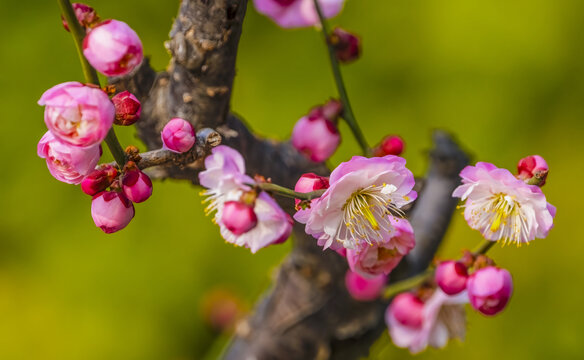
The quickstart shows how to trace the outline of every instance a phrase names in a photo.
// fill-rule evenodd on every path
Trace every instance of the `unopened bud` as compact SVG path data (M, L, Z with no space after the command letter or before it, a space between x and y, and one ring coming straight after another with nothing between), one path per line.
M512 278L510 274L507 270L492 266L490 266L478 270L471 274L467 282L467 289L470 302L473 308L485 315L491 316L497 314L505 308L512 294L513 288Z
M83 192L91 196L93 196L98 193L107 189L111 184L116 177L118 173L116 168L111 165L102 165L100 168L93 171L84 178L81 183L81 188Z
M343 107L342 103L338 100L334 99L330 99L326 104L321 107L322 116L336 123L338 119L341 115L343 111Z
M306 173L301 176L297 182L294 189L296 192L305 193L323 189L327 189L329 186L329 178L325 177L319 176L313 173ZM301 200L295 199L296 206L299 206Z
M335 49L335 54L338 60L343 63L348 63L352 62L356 60L360 57L361 51L361 41L359 37L338 27L333 30L333 31L330 37L330 41Z
M134 95L127 91L122 92L117 94L111 99L114 104L115 108L115 119L114 123L118 125L128 126L133 124L139 119L141 112L141 105L137 98Z
M99 193L93 197L91 207L91 214L96 226L106 233L111 233L119 231L127 226L134 216L134 207L131 201L122 193L114 191L105 191L100 193Z
M465 289L468 276L467 269L461 262L453 261L441 262L436 268L435 279L439 287L448 295L454 295L460 293Z
M166 124L161 133L161 136L164 148L173 152L179 153L183 153L191 149L195 143L195 132L193 126L185 120L180 118L173 118Z
M531 155L520 160L518 164L518 173L517 177L523 180L532 185L542 186L545 184L549 168L544 158L538 155Z
M221 219L222 224L231 232L235 235L241 235L253 229L257 225L258 221L256 214L255 214L253 205L249 205L238 201L228 201L224 203Z
M73 3L72 6L74 10L76 16L80 24L84 28L89 28L94 26L99 23L99 17L93 8L85 4L79 3ZM64 17L61 14L62 23L66 31L70 31L68 24Z
M423 323L423 315L424 304L421 299L412 293L407 292L399 294L395 297L389 306L386 311L386 323L389 324L394 320L405 326L416 328L420 328Z
M149 177L144 173L137 168L138 167L132 166L134 167L126 169L124 174L122 178L122 189L127 198L132 201L136 203L140 203L145 201L152 195L153 189L152 183Z
M383 274L375 276L371 278L365 278L358 274L349 270L348 270L345 277L345 285L350 295L355 299L361 301L371 301L377 299L380 295L387 280L387 276Z
M323 116L309 116L311 115L300 118L294 127L292 134L292 143L294 147L315 162L321 162L327 160L336 151L341 139L338 129L334 122Z
M382 157L388 155L400 155L404 149L405 143L402 138L396 135L391 135L384 138L378 146L373 150L374 156L378 157Z

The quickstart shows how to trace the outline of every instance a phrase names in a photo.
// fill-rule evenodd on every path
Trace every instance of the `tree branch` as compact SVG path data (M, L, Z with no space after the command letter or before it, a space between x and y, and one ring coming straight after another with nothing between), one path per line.
M246 0L183 0L167 46L173 55L168 71L155 74L146 61L131 78L111 79L120 90L127 89L135 94L143 104L143 118L137 123L139 135L151 150L160 148L160 132L171 117L180 116L191 122L198 128L212 127L223 136L223 143L240 151L246 160L248 175L260 174L272 178L273 182L291 188L302 173L311 172L326 176L330 172L324 165L312 162L287 143L277 142L256 137L245 123L229 112L229 99L233 80L237 47L246 6ZM277 273L272 290L259 303L253 314L238 326L235 337L224 355L228 359L351 359L367 353L370 346L384 330L383 315L386 305L383 301L357 302L350 297L344 286L344 276L347 269L346 260L331 251L323 251L312 237L305 234L303 226L297 223L294 228L294 248ZM451 197L452 190L458 183L458 172L466 163L466 156L446 134L440 133L435 136L435 145L425 186L412 210L411 219L419 244L407 262L412 266L392 273L392 280L404 277L422 267L431 259L447 228L456 203ZM182 167L173 166L157 167L157 174L163 177L186 179L196 184L201 164L196 161L190 165ZM293 199L278 198L279 203L291 215L294 211Z

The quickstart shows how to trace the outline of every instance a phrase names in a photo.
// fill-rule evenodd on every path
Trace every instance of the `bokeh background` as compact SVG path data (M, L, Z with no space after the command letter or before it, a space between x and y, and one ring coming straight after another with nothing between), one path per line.
M545 190L548 200L559 208L555 228L547 239L537 240L528 247L494 248L491 255L514 275L516 293L506 311L493 319L469 311L467 340L463 343L453 341L442 351L428 350L419 359L574 359L584 357L583 271L582 200L579 183L584 177L582 138L584 134L584 56L582 43L584 2L577 0L425 0L348 0L344 12L333 21L363 36L364 58L343 69L355 112L371 144L383 134L398 133L407 141L406 157L412 170L420 175L425 170L432 128L451 130L476 160L490 161L513 170L518 159L534 152L545 157L552 168ZM213 289L223 289L239 296L242 306L249 308L270 283L274 269L290 249L291 243L264 249L256 255L224 243L213 224L203 214L197 189L181 181L156 182L153 198L136 206L136 216L127 229L109 236L94 227L90 214L90 199L76 187L61 183L50 177L43 160L36 157L36 144L45 131L42 108L35 103L44 90L60 82L83 79L70 35L61 28L57 1L0 1L0 6L1 35L0 86L2 175L0 181L0 359L119 360L183 360L215 357L224 342L203 321L202 299ZM295 121L313 106L336 94L320 33L310 29L284 31L256 12L250 3L241 40L232 108L245 117L260 134L281 139L287 138ZM140 35L154 66L163 70L169 57L163 47L179 1L129 0L92 1L102 18L117 18L130 24ZM439 253L445 257L457 257L461 248L474 246L481 239L457 215ZM405 358L409 353L391 346L386 333L374 346L371 359ZM344 125L344 141L330 163L334 166L359 150ZM131 128L118 131L124 144L138 143Z

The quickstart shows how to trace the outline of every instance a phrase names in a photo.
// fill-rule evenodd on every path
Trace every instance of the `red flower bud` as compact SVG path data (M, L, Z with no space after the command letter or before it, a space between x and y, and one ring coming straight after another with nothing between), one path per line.
M331 35L331 42L335 49L335 54L338 60L342 63L348 63L352 62L356 60L360 57L361 51L361 43L360 38L353 34L342 29L337 27L333 31Z
M128 126L133 124L139 119L141 112L141 105L137 98L134 95L127 91L122 92L117 94L111 99L114 104L115 108L115 119L114 123L118 125Z

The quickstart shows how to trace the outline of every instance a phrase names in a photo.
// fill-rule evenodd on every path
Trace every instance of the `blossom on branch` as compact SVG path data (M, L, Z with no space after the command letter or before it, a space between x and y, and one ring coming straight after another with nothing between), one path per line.
M408 348L412 354L418 353L426 349L428 345L437 348L441 348L445 346L450 338L456 338L463 339L466 332L466 318L463 304L468 303L468 297L466 291L454 296L449 296L437 288L429 299L422 305L419 299L412 294L404 293L397 296L387 309L385 316L386 323L392 340L395 345L402 348Z
M512 175L507 169L498 168L492 164L484 162L479 162L474 166L467 166L461 172L462 184L453 191L453 197L460 197L465 203L464 216L470 227L481 232L485 239L520 245L531 241L536 238L545 238L553 226L553 220L556 211L555 207L547 202L545 196L538 186L528 184Z
M199 174L200 184L208 189L201 194L208 196L204 202L210 202L205 211L209 214L215 211L214 222L219 225L221 234L225 240L238 246L248 247L253 254L263 247L284 242L290 235L292 228L292 220L266 192L255 193L251 186L255 181L245 174L245 162L240 153L227 146L221 145L212 149L212 154L205 159L206 170ZM229 230L223 222L223 215L224 207L227 202L246 200L251 196L254 205L253 210L258 222L246 232L237 234Z
M342 247L349 249L356 249L362 242L370 245L385 244L395 235L396 231L390 215L399 216L403 215L401 208L416 199L417 193L412 190L415 182L413 175L405 166L405 159L389 155L384 157L369 158L355 156L350 160L341 164L332 172L329 180L331 185L318 200L313 202L308 216L296 217L296 220L306 224L305 231L319 240L318 244L325 249L331 247L335 249Z
M350 269L364 277L370 278L382 274L387 275L397 266L404 256L408 254L415 245L415 239L413 229L410 224L406 219L400 219L393 216L389 215L389 219L395 231L391 237L384 238L382 242L373 244L369 244L366 242L361 242L353 249L348 249L346 256Z
M255 7L258 12L269 17L280 26L284 28L293 28L313 26L319 24L319 18L313 0L254 0ZM345 0L319 0L319 4L324 16L327 18L335 17L341 10Z
M115 109L107 94L99 88L85 85L78 82L65 82L48 89L41 97L37 104L45 106L44 119L48 128L56 138L71 145L85 147L98 144L104 140L113 123L115 115Z
M88 147L79 147L69 145L60 141L48 130L38 143L37 149L37 153L39 157L46 159L47 166L52 176L60 181L71 184L80 184L86 176L92 172L97 164L101 156L101 145L95 145Z

